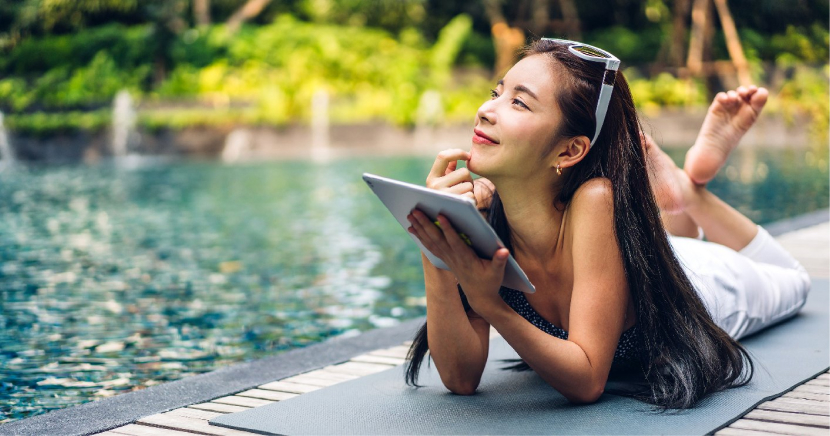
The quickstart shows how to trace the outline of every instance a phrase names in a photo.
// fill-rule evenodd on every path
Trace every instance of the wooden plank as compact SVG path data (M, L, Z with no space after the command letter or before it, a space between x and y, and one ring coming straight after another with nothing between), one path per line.
M773 433L764 432L742 429L738 429L727 427L718 431L715 435L718 436L770 436L775 434Z
M793 391L805 392L806 393L821 394L830 395L830 387L812 386L804 385L796 387Z
M282 401L290 399L296 397L298 394L289 393L269 390L257 389L252 389L237 393L236 396L257 399L273 401Z
M747 419L739 419L731 424L729 427L738 429L777 433L788 435L821 436L827 436L827 430L815 427L797 425L773 422L758 421Z
M816 379L823 379L830 380L830 373L824 373L817 376Z
M234 413L244 411L250 409L250 407L237 406L226 404L210 402L206 402L187 406L190 408L196 409L216 412L223 413Z
M390 348L372 351L368 354L374 355L399 358L405 359L409 351L409 347L403 346L396 346Z
M783 395L783 397L788 398L793 398L806 399L814 401L825 402L830 402L830 395L806 393L798 391L792 391Z
M355 379L361 376L328 371L324 369L319 369L305 373L299 375L302 376L309 376L323 379L339 381L346 381Z
M186 407L175 409L165 413L165 415L176 416L188 418L201 419L207 421L216 417L224 415L226 413L222 413L210 411L195 409L190 409Z
M265 384L258 387L260 389L283 392L287 393L300 394L306 393L321 389L319 386L316 386L285 381L277 381Z
M799 404L809 406L815 406L826 407L828 411L828 414L830 414L830 404L825 402L815 401L809 399L795 398L785 397L781 396L771 401L776 402L786 402L794 404Z
M393 366L397 366L405 363L406 359L383 356L379 356L367 354L363 354L365 355L356 356L350 359L350 361L368 363L383 364Z
M143 425L133 424L129 424L124 426L113 429L103 433L98 433L99 435L116 436L193 436L193 433L169 429L165 429Z
M240 396L227 396L214 399L213 402L232 405L241 406L252 408L274 403L276 401L271 401L259 399Z
M297 383L321 387L326 387L334 385L342 382L347 380L333 380L314 377L308 376L303 374L296 376L291 377L281 380L286 382Z
M220 436L248 436L254 433L239 431L217 426L212 426L206 421L200 419L179 417L166 414L157 414L140 419L137 423L150 426L183 431L197 432L205 435Z
M820 405L823 403L815 403L815 405L807 405L790 402L783 402L779 400L773 400L760 404L757 408L759 409L786 412L800 413L823 416L830 416L829 407Z
M746 414L744 418L762 421L766 421L815 426L825 428L830 428L830 417L825 417L814 415L767 410L755 409Z
M351 362L345 362L340 364L325 367L326 370L332 372L337 372L359 376L363 376L372 374L390 369L389 365L380 365L367 363Z

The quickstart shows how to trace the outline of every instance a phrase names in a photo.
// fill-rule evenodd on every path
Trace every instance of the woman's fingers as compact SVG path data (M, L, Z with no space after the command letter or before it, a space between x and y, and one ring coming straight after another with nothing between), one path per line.
M472 183L472 175L467 168L460 168L445 176L439 178L429 179L427 181L427 187L431 189L446 191L450 188L456 185L467 182Z
M441 229L449 247L451 249L459 255L466 257L473 256L477 258L477 256L462 238L445 216L439 215L437 219L440 224Z
M455 184L444 191L455 194L462 195L473 192L473 182L461 182L463 183Z
M435 225L427 216L418 210L414 210L410 215L410 221L418 232L419 238L430 251L434 254L440 257L440 253L436 253L434 250L445 252L448 247L442 230Z
M469 152L459 149L450 149L442 151L438 154L429 174L427 178L427 183L429 184L431 180L437 179L448 174L447 170L448 170L451 162L456 162L456 166L458 160L469 160L470 155Z

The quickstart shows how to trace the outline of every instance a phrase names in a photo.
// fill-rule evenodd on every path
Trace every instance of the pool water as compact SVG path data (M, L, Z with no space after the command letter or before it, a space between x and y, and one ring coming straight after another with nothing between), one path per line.
M211 162L158 162L128 167L117 165L41 167L18 167L0 173L0 422L9 421L204 372L237 362L255 359L338 336L389 326L426 313L419 250L359 178L364 171L421 184L431 165L431 158L397 158L334 161L327 164L291 161L229 166ZM728 168L711 184L713 190L759 223L769 222L828 207L828 171L804 164L803 152L756 151L734 155Z

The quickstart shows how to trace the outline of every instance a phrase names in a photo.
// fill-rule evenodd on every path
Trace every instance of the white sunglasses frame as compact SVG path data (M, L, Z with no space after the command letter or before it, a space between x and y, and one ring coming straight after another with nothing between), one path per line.
M596 122L596 128L595 133L590 143L591 147L594 144L601 130L607 111L613 89L615 77L620 65L620 60L612 54L600 48L587 44L575 41L552 38L543 38L540 40L566 44L568 47L569 52L585 60L604 63L606 71L604 73L600 92L595 112ZM587 55L575 49L575 47L583 47L600 52L608 56L608 58ZM608 71L615 72L609 76Z

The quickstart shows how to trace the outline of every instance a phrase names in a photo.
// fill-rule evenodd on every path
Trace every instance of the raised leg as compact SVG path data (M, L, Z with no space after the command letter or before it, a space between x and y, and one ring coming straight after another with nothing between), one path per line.
M687 152L684 169L691 179L697 184L704 184L712 180L723 165L729 155L749 128L754 124L767 100L768 92L765 88L759 88L753 85L749 87L740 87L733 91L718 93L710 106L699 135L695 143Z
M676 172L680 171L671 159L656 143L649 135L643 133L641 138L645 149L647 161L647 168L654 196L661 211L661 218L664 228L671 234L676 236L697 237L699 232L698 226L694 221L684 210L683 195L681 186Z
M661 211L664 225L671 234L678 236L696 237L698 233L698 225L702 229L708 240L738 251L745 247L757 235L757 225L706 189L705 185L694 183L687 173L676 166L669 156L665 154L649 136L645 135L644 140L649 174L656 199Z

